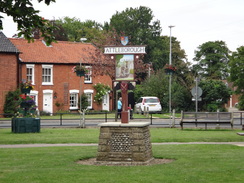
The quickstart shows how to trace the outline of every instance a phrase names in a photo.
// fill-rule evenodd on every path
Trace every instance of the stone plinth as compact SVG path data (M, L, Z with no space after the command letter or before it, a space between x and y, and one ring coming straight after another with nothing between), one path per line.
M146 164L153 159L152 152L152 148L151 144L150 139L149 123L141 122L125 123L113 122L108 123L104 123L100 124L100 133L98 151L97 155L96 164L101 164L112 165L116 164L121 165L141 165Z

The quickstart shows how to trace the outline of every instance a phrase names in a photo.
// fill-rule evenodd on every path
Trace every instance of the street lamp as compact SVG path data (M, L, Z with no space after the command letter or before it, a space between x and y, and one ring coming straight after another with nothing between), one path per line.
M169 77L169 112L171 115L171 86L172 78L172 74L170 74ZM171 44L171 29L174 27L176 27L171 25L169 26L170 30L170 47L169 62L170 67L172 64L172 54L171 51L172 53L171 49L172 45Z

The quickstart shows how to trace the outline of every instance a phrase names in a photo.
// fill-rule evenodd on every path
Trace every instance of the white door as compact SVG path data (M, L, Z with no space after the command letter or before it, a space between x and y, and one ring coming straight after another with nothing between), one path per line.
M109 94L107 94L103 96L102 106L102 110L110 111L109 110Z
M43 111L51 113L53 113L53 109L52 102L53 98L52 100L52 92L47 92L43 93Z

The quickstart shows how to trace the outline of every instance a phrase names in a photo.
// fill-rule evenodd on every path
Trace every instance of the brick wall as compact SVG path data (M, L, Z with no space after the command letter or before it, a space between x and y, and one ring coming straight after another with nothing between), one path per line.
M8 91L12 91L16 90L17 86L17 64L17 58L15 54L10 54L0 53L0 65L1 63L0 72L0 93L1 91L0 98L0 112L2 115L5 101L5 95L6 95Z

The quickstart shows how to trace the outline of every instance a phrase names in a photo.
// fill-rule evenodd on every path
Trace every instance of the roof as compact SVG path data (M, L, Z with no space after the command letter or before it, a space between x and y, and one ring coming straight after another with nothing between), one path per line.
M80 60L82 63L86 63L90 64L94 62L94 60L90 58L94 54L95 48L96 47L89 43L72 42L64 41L58 41L50 46L46 46L45 42L44 41L40 39L36 39L32 42L28 43L28 41L24 39L20 38L10 38L10 41L19 49L21 53L19 57L20 57L21 62L30 63L43 63L52 64L56 63L65 64L80 63Z
M0 30L0 53L19 53L19 51L11 42Z

